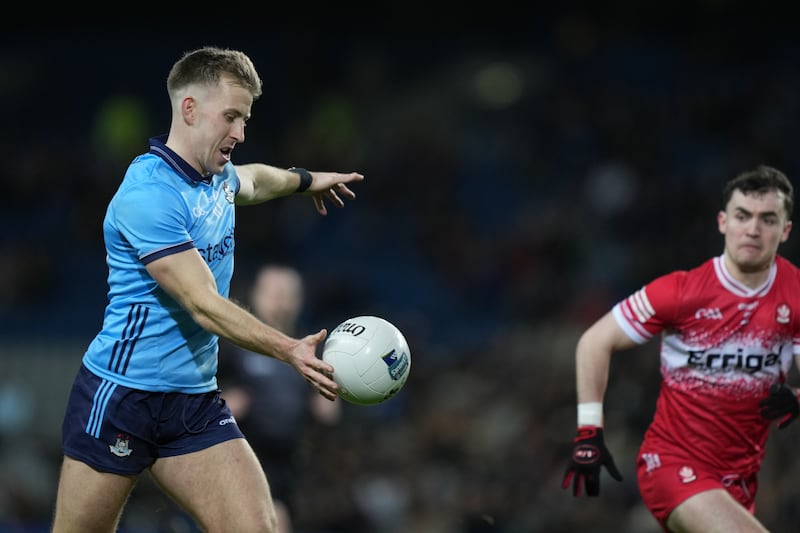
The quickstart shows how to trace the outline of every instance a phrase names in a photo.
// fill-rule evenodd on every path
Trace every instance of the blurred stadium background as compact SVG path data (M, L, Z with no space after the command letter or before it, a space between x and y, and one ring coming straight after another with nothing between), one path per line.
M611 2L597 9L579 4L476 13L463 24L447 10L420 6L374 7L367 21L329 8L312 24L280 18L240 21L237 9L184 25L124 18L116 25L9 23L0 36L2 234L0 250L0 532L46 532L52 510L60 458L60 426L66 394L84 347L101 323L106 287L101 225L104 209L130 158L146 149L147 136L166 132L170 115L164 83L169 68L183 51L207 44L241 48L251 55L266 84L234 161L266 160L276 165L363 172L368 180L356 187L358 201L322 219L306 199L290 198L238 212L236 297L256 266L275 259L293 263L304 273L311 289L304 322L309 331L357 314L385 315L405 332L413 353L413 372L403 393L375 408L347 407L343 423L335 428L311 427L303 452L309 461L299 496L298 533L656 532L655 524L640 504L634 473L635 452L652 412L659 379L656 344L616 356L606 406L608 443L626 479L622 484L605 477L601 498L576 500L559 486L575 423L573 349L580 331L618 300L660 273L691 266L722 250L715 220L723 181L761 162L780 167L799 185L800 41L781 12L745 13L724 0L680 6ZM773 532L795 531L800 520L800 461L794 452L800 426L794 424L771 438L761 479L757 514ZM190 530L145 477L131 499L121 530L130 533L179 533ZM793 235L781 253L800 262L800 235Z

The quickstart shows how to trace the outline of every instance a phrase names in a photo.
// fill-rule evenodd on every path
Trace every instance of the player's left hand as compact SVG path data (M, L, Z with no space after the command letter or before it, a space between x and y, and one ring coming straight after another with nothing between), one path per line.
M618 481L622 481L623 477L616 466L612 456L604 443L603 428L595 426L580 426L574 439L574 447L562 481L562 489L568 489L572 483L574 497L580 496L583 485L587 496L598 496L600 489L600 478L601 468L605 467L610 475Z
M784 384L780 383L775 383L770 387L769 396L760 402L760 415L768 420L772 420L781 419L778 423L778 428L782 429L794 420L800 413L800 406L797 395L791 388Z
M320 215L327 215L327 209L324 202L326 198L336 206L340 208L344 206L344 198L351 200L355 199L356 195L348 186L349 183L363 180L364 176L356 172L348 173L326 172L311 172L313 180L309 188L304 194L308 194L312 195L315 207Z

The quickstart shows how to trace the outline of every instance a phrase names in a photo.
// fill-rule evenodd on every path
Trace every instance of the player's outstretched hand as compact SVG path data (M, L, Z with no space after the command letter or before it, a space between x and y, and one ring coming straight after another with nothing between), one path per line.
M286 362L293 366L300 375L323 396L330 400L335 400L338 395L338 386L332 378L334 369L332 365L316 356L317 348L327 338L327 330L322 328L319 332L303 337L289 353L289 358Z
M356 195L347 185L357 181L362 181L365 177L359 173L317 172L311 172L313 180L309 188L305 194L311 194L313 199L314 204L319 214L324 215L328 214L325 202L326 197L333 205L340 208L344 206L344 198L351 200L355 199Z
M580 426L577 431L571 458L566 469L562 484L562 489L567 489L572 482L574 496L581 496L582 486L588 496L599 496L601 467L605 466L611 476L619 482L623 479L614 462L613 458L605 445L602 428L595 426Z
M781 419L778 423L778 428L782 429L794 420L800 413L800 404L797 396L793 390L785 384L779 383L775 383L770 387L769 396L760 402L760 415L768 420L772 420Z

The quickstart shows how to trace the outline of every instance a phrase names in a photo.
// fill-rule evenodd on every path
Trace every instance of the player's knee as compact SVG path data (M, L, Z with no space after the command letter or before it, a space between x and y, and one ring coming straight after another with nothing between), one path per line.
M199 519L198 522L202 530L211 533L244 532L261 533L279 533L278 519L273 508L265 508L248 512L240 512L234 515L218 516L207 519Z

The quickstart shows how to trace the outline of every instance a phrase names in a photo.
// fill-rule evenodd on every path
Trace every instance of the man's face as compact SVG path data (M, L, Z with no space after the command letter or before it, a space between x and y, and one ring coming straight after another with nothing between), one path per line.
M301 311L303 294L301 280L299 274L289 269L271 268L261 272L257 279L253 289L252 300L253 310L256 315L269 324L286 333L291 333L295 327L295 323Z
M249 91L232 83L224 77L217 86L201 89L195 93L192 111L192 138L193 154L202 170L203 175L219 174L226 163L230 161L233 149L237 143L244 142L245 136L244 131L246 122L249 118L253 99Z
M788 238L792 225L784 210L784 194L778 191L759 193L752 192L745 194L739 190L735 190L726 208L718 214L719 231L725 236L725 253L742 272L756 272L768 268L772 263L780 244Z

